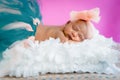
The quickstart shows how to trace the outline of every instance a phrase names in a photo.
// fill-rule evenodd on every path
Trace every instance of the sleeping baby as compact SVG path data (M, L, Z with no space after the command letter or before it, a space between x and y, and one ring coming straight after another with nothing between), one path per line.
M98 8L97 8L90 10L86 11L76 12L71 12L71 18L66 24L59 26L49 26L40 24L37 28L37 31L35 36L35 40L42 41L49 39L51 37L57 39L55 38L59 38L61 42L67 42L65 41L72 42L80 42L85 40L86 39L91 39L93 35L93 31L92 28L90 20L97 21L99 20L99 12Z
M90 31L87 25L85 20L78 20L74 21L68 21L65 25L57 26L50 26L40 25L38 26L35 38L36 40L43 41L47 39L49 39L49 37L56 38L54 39L59 38L60 38L61 42L67 42L65 41L74 42L80 42L86 39L88 39L92 38L92 35L88 35L90 34L88 32Z
M94 73L94 72L99 73L104 73L108 74L115 73L119 74L120 73L120 69L115 65L119 60L118 51L112 48L112 46L116 45L116 43L114 43L112 39L105 38L105 37L99 34L92 23L92 21L97 22L98 22L100 18L99 15L99 10L100 9L96 8L95 9L82 11L72 12L71 12L70 16L70 20L65 23L64 25L56 26L52 26L40 24L37 26L37 30L35 30L35 36L32 37L32 36L27 39L20 41L15 42L14 44L3 53L3 59L0 64L0 77L7 75L19 77L23 76L24 77L38 76L40 72L40 74L45 74L49 72L52 73L68 73L77 72L79 73L83 72L87 72ZM26 29L32 32L32 28L28 26L27 25ZM65 44L61 44L66 42L74 43L72 44L67 43ZM60 41L57 39L56 38L60 38ZM35 20L36 23L39 20ZM54 39L49 39L50 37ZM73 44L76 43L77 41L77 44ZM59 42L61 41L62 43Z

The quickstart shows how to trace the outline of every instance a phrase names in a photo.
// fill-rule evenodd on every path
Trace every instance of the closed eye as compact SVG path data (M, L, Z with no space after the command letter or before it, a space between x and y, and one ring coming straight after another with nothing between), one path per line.
M79 31L79 30L78 26L72 26L73 30L78 31Z

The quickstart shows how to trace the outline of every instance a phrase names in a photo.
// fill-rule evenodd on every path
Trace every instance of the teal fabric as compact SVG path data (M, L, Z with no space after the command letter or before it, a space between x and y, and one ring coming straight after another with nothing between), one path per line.
M36 25L33 24L33 18L38 18L40 21L42 18L42 17L40 13L38 3L37 5L37 0L0 0L0 61L3 57L3 52L10 47L10 45L17 41L25 39L29 37L30 36L35 35L36 29ZM15 23L13 22L24 22L31 25L33 30L35 31L29 31L23 28L16 28L8 30L3 29L5 26L11 23ZM11 27L13 26L8 26Z

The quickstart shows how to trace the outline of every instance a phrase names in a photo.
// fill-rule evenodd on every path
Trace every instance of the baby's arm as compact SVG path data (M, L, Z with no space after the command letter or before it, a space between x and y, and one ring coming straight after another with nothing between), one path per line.
M65 36L63 33L64 32L58 32L57 37L58 38L60 38L61 42L65 43L63 42L74 43L78 43L78 42L71 40L70 40L66 37Z
M60 38L61 42L63 42L63 43L69 40L67 39L69 38L66 38L62 31L59 31L57 34L57 38Z

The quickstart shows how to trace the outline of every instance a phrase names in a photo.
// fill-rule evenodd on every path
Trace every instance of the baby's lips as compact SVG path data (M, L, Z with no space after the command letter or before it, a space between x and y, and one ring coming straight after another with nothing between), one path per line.
M72 37L71 36L72 40L77 41L81 41L79 37Z

